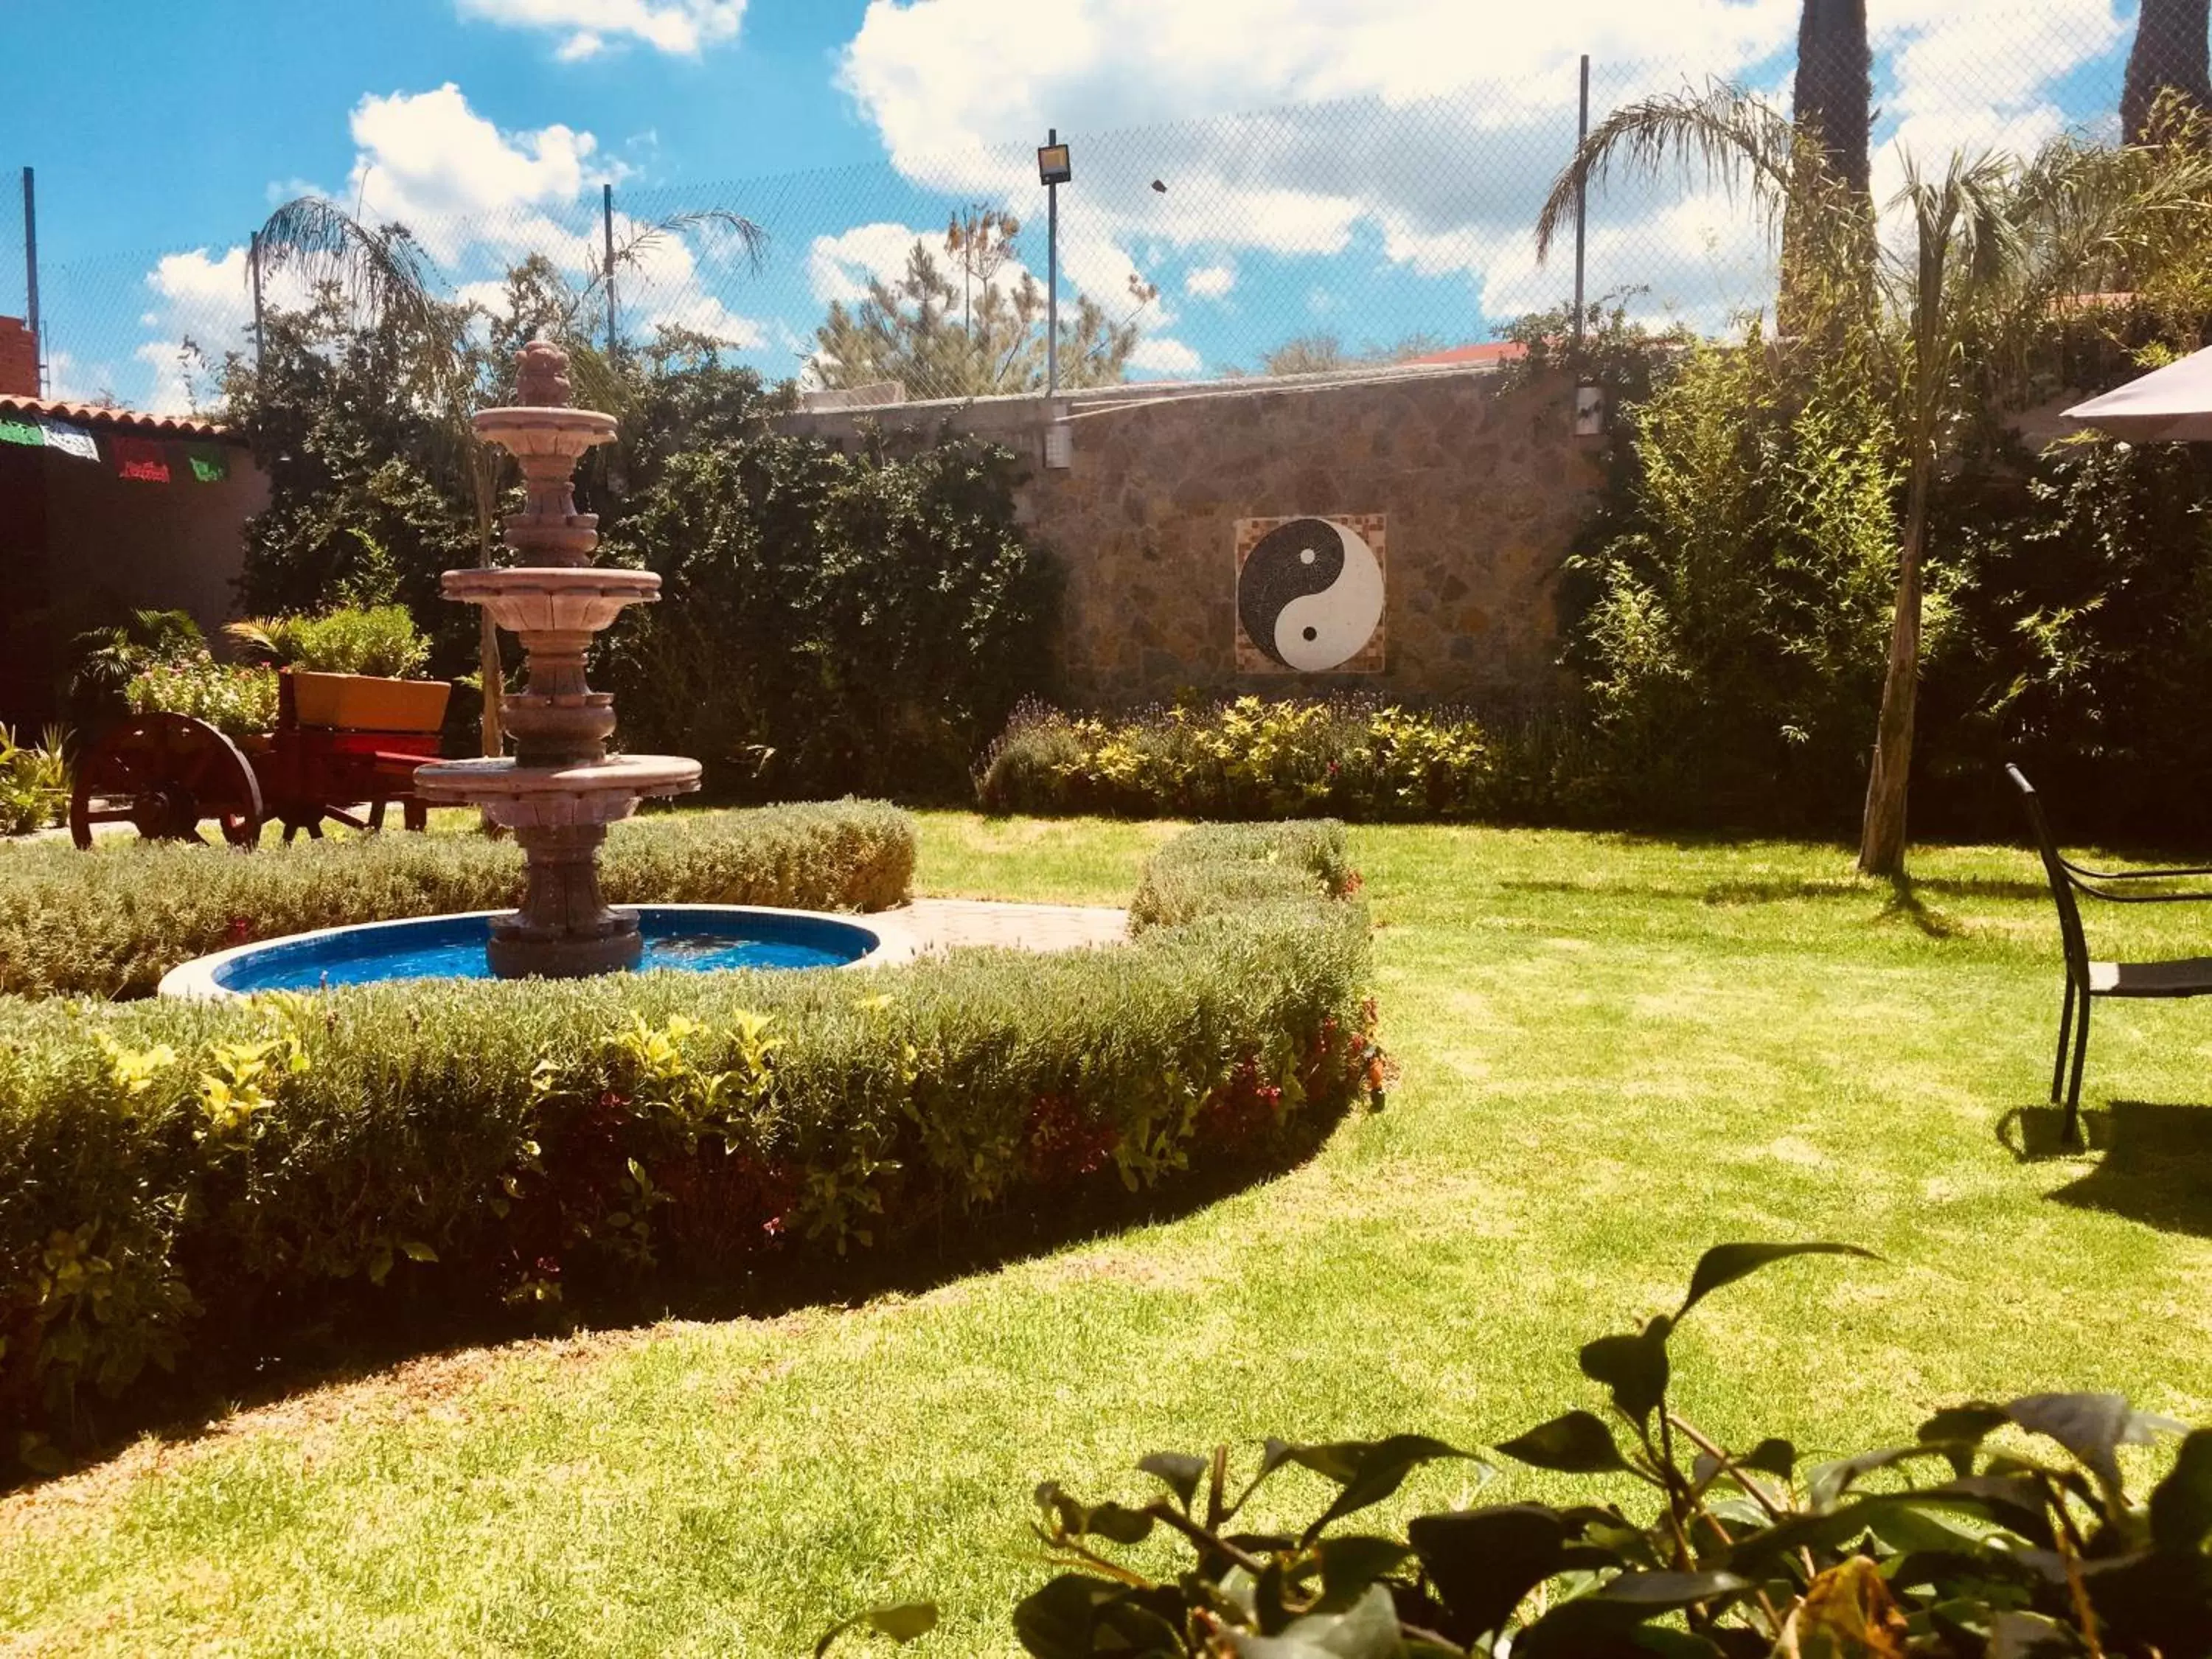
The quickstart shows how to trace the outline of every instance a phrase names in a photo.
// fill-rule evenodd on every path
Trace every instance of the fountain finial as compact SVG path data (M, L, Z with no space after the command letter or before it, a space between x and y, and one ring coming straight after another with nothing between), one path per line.
M517 398L519 405L534 407L567 407L572 405L573 390L568 370L568 354L541 333L525 345L517 370Z

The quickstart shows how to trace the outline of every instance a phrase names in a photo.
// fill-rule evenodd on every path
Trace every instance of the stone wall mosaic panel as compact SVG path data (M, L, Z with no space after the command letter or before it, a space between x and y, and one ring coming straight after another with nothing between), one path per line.
M1380 673L1384 670L1387 576L1386 514L1295 515L1238 520L1235 527L1236 617L1235 660L1240 673Z

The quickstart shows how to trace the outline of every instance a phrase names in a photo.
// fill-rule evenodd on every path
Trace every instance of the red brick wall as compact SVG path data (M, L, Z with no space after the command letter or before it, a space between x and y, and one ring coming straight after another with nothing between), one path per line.
M35 398L40 396L37 343L22 319L0 315L0 394Z

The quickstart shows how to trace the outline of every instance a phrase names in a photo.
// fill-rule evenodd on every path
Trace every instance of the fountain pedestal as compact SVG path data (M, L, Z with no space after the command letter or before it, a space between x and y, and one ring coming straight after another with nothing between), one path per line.
M492 921L489 963L500 977L574 977L633 968L643 951L636 915L604 902L597 865L608 824L632 815L640 799L687 793L699 787L700 763L683 757L607 756L605 744L616 725L611 696L588 688L584 661L592 641L629 605L657 599L661 580L653 573L593 568L597 515L575 513L570 480L577 458L616 434L612 416L569 407L565 354L544 340L526 346L518 380L520 404L482 410L473 422L482 436L515 453L526 477L526 509L506 519L506 542L520 561L514 568L447 571L441 584L446 597L483 606L499 626L519 635L529 665L526 689L505 699L507 725L517 741L514 757L431 763L416 772L416 794L431 801L477 805L490 820L513 830L527 860L528 886L520 910Z

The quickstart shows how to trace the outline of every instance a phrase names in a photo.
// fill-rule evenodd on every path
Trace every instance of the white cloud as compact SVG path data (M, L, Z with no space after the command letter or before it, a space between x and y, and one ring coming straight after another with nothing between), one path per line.
M168 318L179 320L213 350L234 343L228 336L251 322L252 310L246 248L237 245L212 258L205 247L162 256L145 280L161 305L141 319L152 326Z
M836 235L817 235L810 245L807 258L808 282L814 297L825 304L834 301L854 306L866 297L870 279L893 280L904 270L909 252L917 241L941 247L942 233L924 232L895 222L878 222L857 226Z
M235 245L216 254L203 247L162 256L144 279L150 298L138 321L150 336L131 351L132 361L142 365L128 402L157 414L182 414L192 408L192 389L181 362L185 342L189 339L212 362L219 363L226 353L247 349L252 314L252 298L246 246ZM305 297L304 285L291 273L279 273L264 284L264 300L272 305L298 305ZM95 370L71 371L72 383L82 383L96 372L111 388L117 383L111 366L100 364Z
M357 148L343 202L371 222L404 222L414 233L457 296L496 312L503 305L505 271L526 254L544 254L570 283L586 283L599 274L605 252L598 185L621 170L601 161L593 135L562 125L505 133L473 110L452 83L424 93L365 96L352 112L350 131ZM215 356L244 346L252 308L245 247L188 249L162 256L145 276L149 299L139 318L147 337L131 354L128 400L165 412L185 408L188 390L175 364L180 343L189 337ZM642 237L645 224L617 213L613 228L617 246L635 247L616 276L621 327L635 337L662 324L693 328L750 350L769 343L769 325L732 310L715 295L702 267L728 265L732 253L726 229L712 224ZM270 306L296 307L306 296L294 271L272 276L264 292ZM294 182L284 196L317 193L313 186Z
M1656 58L1725 67L1753 63L1782 47L1794 33L1798 0L1559 0L1542 7L1477 6L1462 0L1210 0L1203 6L1163 7L1155 0L1062 0L1042 17L1033 0L873 0L843 58L842 77L903 164L965 139L983 144L1035 142L1049 125L1069 131L1127 126L1297 100L1376 97L1395 105L1444 93L1480 75L1522 103L1556 103L1582 51L1607 64ZM1516 118L1496 108L1501 125Z
M599 146L594 135L559 124L506 134L471 108L458 86L450 82L430 92L365 96L351 113L350 132L358 149L347 190L369 217L406 222L437 258L448 258L471 240L514 240L515 232L534 236L543 227L521 217L524 209L574 204L588 184L618 174L619 169L595 161Z
M1073 142L1075 181L1061 196L1062 236L1102 249L1145 246L1209 262L1184 277L1183 292L1204 299L1240 250L1337 260L1311 310L1360 305L1362 270L1343 257L1372 237L1389 265L1431 277L1465 276L1492 317L1565 297L1565 272L1534 267L1531 228L1550 179L1572 149L1577 54L1592 54L1596 111L1718 76L1787 97L1799 0L1566 0L1519 9L1457 0L1221 0L1170 9L1151 0L1060 0L1043 21L1031 0L873 0L841 62L840 80L907 177L935 188L1000 199L1034 218L1037 193L1029 150L1051 125ZM1869 0L1886 140L1895 135L1926 155L1960 142L2030 146L2061 125L2057 92L2068 76L2124 44L2117 0ZM1744 211L1688 179L1656 188L1616 182L1591 204L1591 293L1644 284L1681 314L1718 317L1760 296L1770 262L1763 235Z
M1155 335L1141 340L1127 360L1133 368L1167 375L1188 375L1200 369L1202 361L1198 353L1183 343L1166 336Z
M1194 298L1217 299L1225 296L1236 286L1237 272L1231 265L1223 264L1195 268L1186 274L1184 283L1185 292Z
M113 396L118 380L112 362L82 360L66 349L52 349L47 354L48 396L61 401L98 402Z
M703 47L731 40L738 34L747 0L457 0L460 15L507 27L565 33L565 38L556 54L562 61L576 61L596 55L612 40L631 40L665 53L696 56Z

